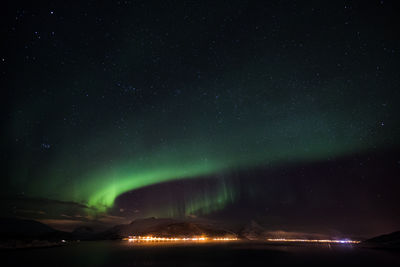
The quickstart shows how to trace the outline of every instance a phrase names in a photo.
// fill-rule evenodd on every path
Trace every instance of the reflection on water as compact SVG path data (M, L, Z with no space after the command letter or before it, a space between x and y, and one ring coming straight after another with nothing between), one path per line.
M88 242L73 243L63 247L7 251L0 251L1 260L11 266L36 265L73 266L166 266L174 265L179 266L228 266L232 265L255 266L265 266L271 263L344 264L400 264L399 252L365 249L352 244L270 244L253 242L191 243L180 242L172 243L138 243L122 241L94 241Z

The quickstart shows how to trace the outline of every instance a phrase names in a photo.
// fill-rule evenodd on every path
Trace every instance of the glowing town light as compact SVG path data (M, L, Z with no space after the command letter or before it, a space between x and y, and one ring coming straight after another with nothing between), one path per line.
M210 238L202 236L198 237L187 237L183 238L177 237L163 237L143 236L129 236L128 238L124 238L124 240L128 240L130 242L168 242L189 241L232 241L239 240L236 238L228 238L224 237L218 238Z
M348 240L327 240L309 239L292 239L278 238L276 239L267 239L267 241L276 242L298 242L317 243L332 243L349 244L356 244L361 242L362 241Z

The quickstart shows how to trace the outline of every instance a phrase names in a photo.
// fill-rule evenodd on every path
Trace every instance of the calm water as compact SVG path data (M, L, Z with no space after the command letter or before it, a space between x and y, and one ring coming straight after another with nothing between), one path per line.
M211 244L163 244L159 245L149 244L141 245L129 243L125 241L102 241L100 242L83 242L71 244L62 247L6 251L0 251L0 255L3 262L10 266L115 266L228 266L232 265L253 266L266 266L272 263L321 264L374 264L381 264L400 265L400 253L396 251L389 251L358 248L352 245L329 245L325 244L285 245L240 242Z

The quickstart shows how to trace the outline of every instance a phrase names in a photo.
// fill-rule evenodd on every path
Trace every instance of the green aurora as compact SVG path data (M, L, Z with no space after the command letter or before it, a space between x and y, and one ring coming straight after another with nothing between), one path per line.
M2 194L10 196L20 195L79 203L90 207L91 211L102 213L113 207L116 198L127 192L160 183L222 174L237 170L260 167L274 167L287 164L325 160L348 155L399 146L399 106L397 40L388 41L382 50L385 27L380 30L367 23L365 32L339 18L323 20L320 29L309 30L315 26L313 13L292 12L290 16L282 16L281 26L274 28L276 15L259 13L257 18L236 12L244 3L228 5L221 2L211 9L216 13L199 12L197 7L174 7L156 19L136 5L113 13L104 24L94 17L90 21L85 17L76 20L65 16L65 25L71 25L74 30L63 26L53 30L53 23L42 23L39 16L32 17L33 22L18 20L26 30L12 35L16 49L14 57L4 60L3 64L13 63L6 78L9 82L5 117L3 123L3 145L6 173ZM195 192L186 198L184 210L168 207L168 214L185 214L214 212L235 201L240 189L229 183L221 183L211 192ZM80 5L67 14L87 14ZM255 8L254 11L269 12L270 8ZM192 24L185 20L193 16ZM370 54L363 49L373 49ZM368 47L363 45L369 39Z
M281 119L279 123L270 120L269 127L253 121L253 125L249 127L222 128L207 140L198 136L189 136L189 141L183 144L173 142L160 145L153 152L137 151L140 156L132 157L126 154L126 148L122 149L121 159L116 158L116 162L105 161L104 166L96 167L89 171L80 173L79 169L67 170L61 167L62 163L54 163L48 167L47 178L41 180L30 187L34 190L28 193L38 196L81 203L89 206L100 212L104 212L111 207L118 196L129 191L164 182L182 179L194 178L239 169L266 165L271 166L284 163L319 160L317 159L335 157L370 149L379 144L379 135L373 132L375 125L361 124L346 130L334 125L335 120L329 121L309 112L305 114L297 114L292 118ZM209 212L221 209L227 204L235 200L235 187L229 185L218 188L217 193L207 195L195 194L187 202L185 211L186 215L198 212ZM71 159L68 166L80 166L79 160ZM72 173L80 178L68 180L68 176ZM93 143L94 148L88 151L98 151L99 144ZM100 150L105 151L113 149L107 145ZM90 152L85 157L96 156ZM233 135L226 136L229 131ZM60 169L65 171L60 173Z

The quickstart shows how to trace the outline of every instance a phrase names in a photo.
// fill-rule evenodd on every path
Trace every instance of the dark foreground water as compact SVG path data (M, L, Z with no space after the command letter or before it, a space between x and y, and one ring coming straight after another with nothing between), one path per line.
M349 264L400 265L400 251L391 251L361 248L353 245L301 244L273 244L241 242L232 242L213 244L147 244L141 245L129 243L125 241L102 241L100 242L83 242L70 244L62 247L0 251L2 263L8 266L230 266L234 265L245 266L266 266L274 264L311 264L336 265Z

